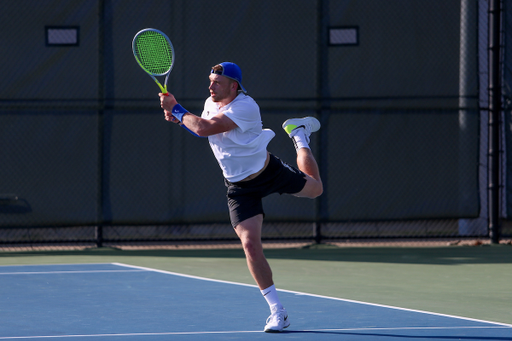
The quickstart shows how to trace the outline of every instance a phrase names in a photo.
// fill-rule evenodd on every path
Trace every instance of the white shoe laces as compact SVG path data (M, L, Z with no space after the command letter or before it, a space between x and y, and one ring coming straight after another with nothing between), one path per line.
M282 312L278 311L279 312L272 313L267 319L266 323L268 324L273 321L273 325L277 325L276 326L282 321L284 321L284 316Z
M282 330L284 328L285 322L285 310L283 309L272 308L271 311L271 315L267 318L266 325L266 329L278 330Z

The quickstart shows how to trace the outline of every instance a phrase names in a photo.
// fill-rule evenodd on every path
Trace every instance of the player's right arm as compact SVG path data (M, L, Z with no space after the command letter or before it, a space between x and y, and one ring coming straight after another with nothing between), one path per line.
M237 126L230 118L225 115L221 113L209 119L202 118L190 113L186 113L183 117L182 123L189 129L196 134L201 137L205 137L229 131L233 129L237 128Z
M168 95L159 94L161 101L161 106L164 110L166 120L183 125L194 134L201 137L205 137L229 131L238 127L229 117L221 113L209 119L205 119L197 116L187 111L181 118L181 122L172 114L172 110L178 103L173 95L169 93Z

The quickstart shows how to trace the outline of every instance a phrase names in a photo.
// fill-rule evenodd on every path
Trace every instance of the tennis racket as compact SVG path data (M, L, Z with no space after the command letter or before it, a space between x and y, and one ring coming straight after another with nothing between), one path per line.
M157 84L163 94L168 94L167 87L168 78L174 64L174 48L169 38L162 32L156 29L148 28L138 32L133 39L132 44L133 52L136 60L143 70L148 73ZM165 76L164 86L157 80L156 76Z

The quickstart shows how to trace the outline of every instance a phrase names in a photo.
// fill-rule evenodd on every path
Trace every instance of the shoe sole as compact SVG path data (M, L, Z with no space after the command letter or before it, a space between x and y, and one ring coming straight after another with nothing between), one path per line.
M311 132L315 132L319 130L321 126L320 122L315 118L313 117L306 117L302 118L294 118L286 120L282 125L282 127L289 135L289 132L284 128L289 125L294 125L297 127L302 126L300 125L305 125L307 121L312 121L312 124L310 124L311 128Z
M267 329L269 330L264 330L264 332L269 333L279 333L283 331L284 330L279 330Z
M281 330L276 330L272 329L264 330L264 332L269 333L279 333L283 331L284 329L288 327L287 325L286 327L285 327Z
M290 323L289 323L283 327L284 328L280 330L274 329L264 329L264 332L269 333L279 333L283 331L284 329L289 327L290 325Z

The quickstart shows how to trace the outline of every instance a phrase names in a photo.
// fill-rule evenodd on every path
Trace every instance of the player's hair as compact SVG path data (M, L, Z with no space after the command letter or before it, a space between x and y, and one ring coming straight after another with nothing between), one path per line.
M212 73L222 75L222 74L224 70L222 65L219 64L212 67ZM242 91L242 90L238 82L232 79L228 78L231 82L235 82L237 85L237 90L238 92Z
M213 73L215 73L220 72L222 75L223 69L222 65L218 65L220 64L216 65L212 67Z

